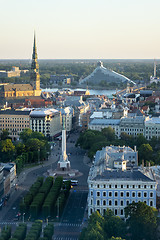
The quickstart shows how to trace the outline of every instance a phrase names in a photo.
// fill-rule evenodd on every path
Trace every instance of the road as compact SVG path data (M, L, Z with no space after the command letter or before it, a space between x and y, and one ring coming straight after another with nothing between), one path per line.
M89 170L89 166L85 163L87 158L85 155L85 151L75 147L75 143L78 136L78 134L72 133L67 141L67 153L70 153L69 158L71 165L71 169L78 169L82 173L80 177L77 178L78 182L78 186L74 187L70 195L63 214L58 224L59 225L55 224L55 230L54 239L59 240L59 239L64 240L77 240L83 225L83 220L85 212L88 191L87 184L87 179ZM58 143L52 150L49 160L42 165L35 167L31 169L24 170L18 178L18 187L17 191L13 189L9 200L7 204L0 213L0 225L1 227L12 221L12 226L14 230L17 224L13 220L18 211L19 202L23 197L29 188L37 178L38 176L42 176L46 173L48 169L56 169L57 165L57 161L59 156L61 152L61 148L60 148Z

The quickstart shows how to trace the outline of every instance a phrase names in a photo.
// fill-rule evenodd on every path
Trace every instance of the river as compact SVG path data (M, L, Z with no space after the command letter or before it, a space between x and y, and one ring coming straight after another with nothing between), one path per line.
M88 89L90 93L90 95L98 95L113 96L111 95L116 93L116 90L100 90ZM48 88L46 89L42 89L43 92L55 92L61 89L56 88L48 89ZM86 89L76 88L78 89L71 89L69 90L78 91L86 91Z

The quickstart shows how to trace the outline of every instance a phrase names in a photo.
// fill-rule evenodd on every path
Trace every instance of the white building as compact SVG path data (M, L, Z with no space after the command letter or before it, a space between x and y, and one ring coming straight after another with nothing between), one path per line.
M137 161L137 154L136 149L134 152L131 148L123 147L124 148L111 146L112 147L107 147L98 152L93 165L90 170L88 178L88 185L89 189L88 198L88 216L90 216L93 212L98 211L103 215L107 208L111 209L115 214L123 218L125 217L124 212L124 208L130 203L139 201L144 202L149 206L156 207L156 192L157 184L154 178L154 176L151 170L142 169L138 169L136 165ZM132 164L132 167L128 170L127 166L127 162Z
M49 137L53 137L57 134L61 133L62 128L61 121L61 115L59 111L55 109L44 109L39 110L35 110L30 113L30 128L34 131L42 132L45 136Z
M100 131L104 128L111 127L115 130L115 133L119 138L120 134L120 130L119 126L120 124L120 119L108 119L100 118L96 118L92 120L91 120L88 126L88 129Z
M153 136L157 138L157 140L160 136L160 117L152 117L154 118L150 118L146 119L145 124L145 130L144 135L148 141L149 140L153 137Z

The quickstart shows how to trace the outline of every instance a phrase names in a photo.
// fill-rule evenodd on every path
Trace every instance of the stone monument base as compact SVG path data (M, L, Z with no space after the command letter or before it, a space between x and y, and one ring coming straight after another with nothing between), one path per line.
M54 176L52 177L57 176L62 176L66 178L77 177L82 176L82 172L81 174L78 170L74 169L67 170L63 171L63 170L56 168L58 169L53 170L51 169L47 171L47 175L50 176Z
M63 162L59 161L57 165L57 171L62 171L63 172L71 170L70 169L70 161L67 161Z

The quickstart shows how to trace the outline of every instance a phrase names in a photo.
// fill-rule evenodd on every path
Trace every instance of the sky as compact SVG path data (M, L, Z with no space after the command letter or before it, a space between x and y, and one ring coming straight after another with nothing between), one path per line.
M160 58L160 0L0 0L0 59L30 59L32 54L34 29L36 31L36 35L38 55L38 59L129 59L147 59Z

